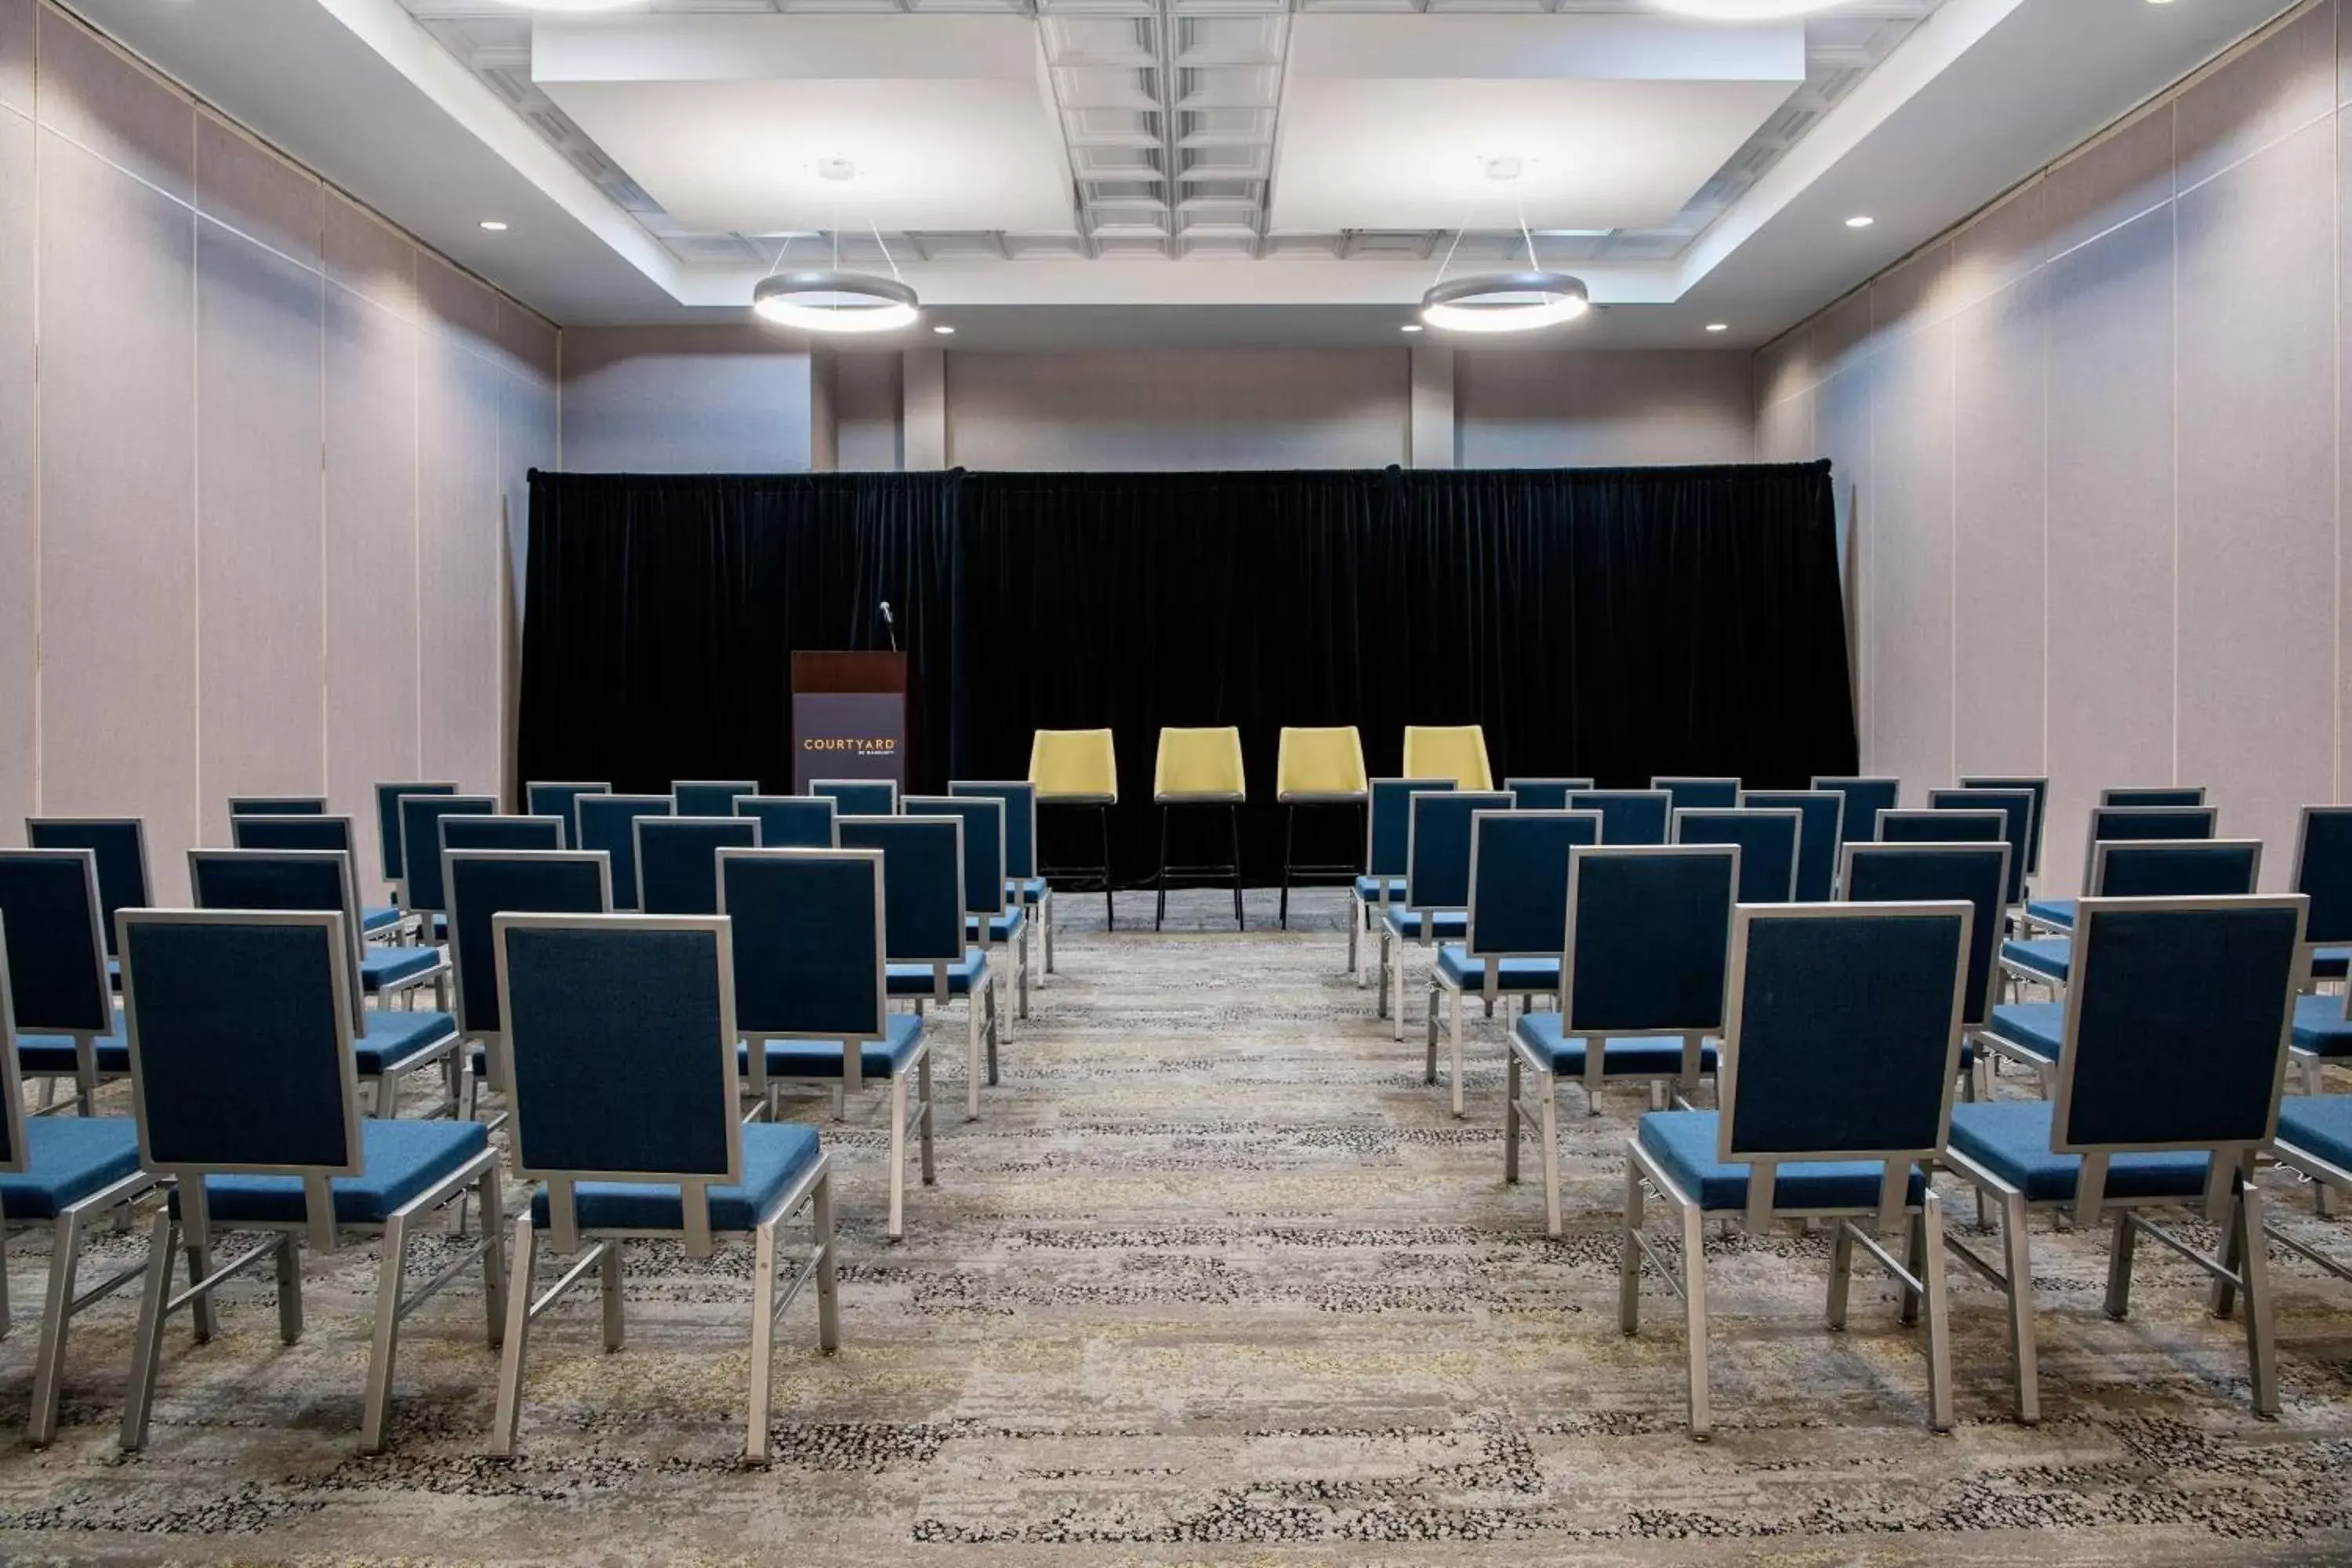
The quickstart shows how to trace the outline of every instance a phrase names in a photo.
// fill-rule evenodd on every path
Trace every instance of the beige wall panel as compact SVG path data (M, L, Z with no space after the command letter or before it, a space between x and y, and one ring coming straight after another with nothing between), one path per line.
M2043 182L2049 254L2055 257L2099 237L2168 201L2172 194L2175 114L2170 103L2160 105L2053 168Z
M1952 547L1953 503L1953 339L1949 325L1931 325L1897 342L1874 359L1872 571L1873 757L1874 770L1902 777L1906 800L1954 777Z
M33 204L36 132L31 121L0 110L0 846L22 843L21 819L35 809L38 532L35 509L36 441L33 388L35 322L35 223ZM19 6L16 17L29 27L30 8ZM0 18L10 16L7 0L0 0ZM0 21L0 41L6 38L6 22Z
M322 184L211 115L200 113L197 123L197 206L207 216L258 243L314 268L320 265L326 196Z
M322 249L330 279L407 321L419 319L416 293L416 247L404 236L345 198L332 192L327 193Z
M436 334L424 341L420 397L422 471L418 530L420 661L423 677L421 768L430 777L457 779L467 790L491 790L499 783L500 487L499 467L500 372L492 361Z
M36 42L34 0L0 0L0 109L9 109L28 116L33 112Z
M2250 49L2241 52L2179 93L2176 109L2175 189L2184 192L2331 112L2336 79L2335 17L2328 5L2310 10Z
M1757 450L1748 356L1721 352L1459 352L1456 358L1456 403L1464 468L1497 468L1696 464L1751 461Z
M184 202L194 199L194 118L193 102L54 7L41 7L38 32L38 114L42 123L91 153Z
M2041 772L2043 763L2045 406L2043 277L2036 273L1963 311L1954 319L1955 381L1956 763L1960 773Z

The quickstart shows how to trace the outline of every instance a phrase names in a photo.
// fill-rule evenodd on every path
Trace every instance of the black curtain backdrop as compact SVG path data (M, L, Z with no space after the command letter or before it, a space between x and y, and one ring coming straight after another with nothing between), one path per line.
M921 696L910 784L932 791L950 777L1022 777L1035 728L1113 728L1123 803L1113 822L1116 873L1130 886L1149 879L1159 841L1150 787L1161 725L1238 725L1255 804L1244 813L1244 868L1255 884L1276 879L1283 819L1272 798L1280 727L1357 723L1374 775L1398 772L1404 724L1483 723L1496 775L1593 774L1608 784L1645 784L1653 773L1736 773L1759 787L1784 787L1856 766L1829 467L1813 464L1639 469L656 478L534 474L520 740L523 778L600 778L659 790L674 778L750 776L789 788L788 653L796 648L884 647L876 600L892 600ZM1350 862L1361 851L1351 813L1302 812L1297 854L1302 861ZM1178 860L1218 858L1223 825L1198 813L1171 843ZM1091 848L1091 822L1056 825L1048 818L1048 858Z

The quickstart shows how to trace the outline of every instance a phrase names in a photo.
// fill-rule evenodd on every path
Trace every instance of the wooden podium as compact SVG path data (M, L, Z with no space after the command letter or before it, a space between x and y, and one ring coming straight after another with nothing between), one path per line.
M812 780L889 778L905 790L908 775L908 693L907 656L898 652L847 651L795 651L791 658L792 705L791 721L795 794L805 794Z

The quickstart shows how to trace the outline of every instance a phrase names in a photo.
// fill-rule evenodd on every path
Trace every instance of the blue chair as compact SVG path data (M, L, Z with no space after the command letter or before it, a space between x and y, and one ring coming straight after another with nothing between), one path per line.
M1843 830L1843 796L1833 791L1745 791L1738 799L1741 808L1799 811L1802 819L1796 881L1796 900L1802 902L1826 902L1834 898L1841 850L1845 841Z
M922 1016L888 1010L882 852L826 849L724 849L719 854L721 910L732 923L737 1028L746 1043L738 1060L751 1095L763 1105L771 1123L780 1119L777 1088L783 1081L817 1081L842 1096L858 1094L870 1079L889 1084L888 1204L885 1237L895 1242L904 1235L905 1147L910 1125L918 1133L922 1184L935 1184L931 1066ZM909 1077L918 1089L910 1105Z
M468 815L444 815L437 823L438 852L445 859L451 851L499 850L551 851L566 848L565 824L558 817L541 816ZM441 886L446 890L446 867Z
M1451 994L1452 1110L1457 1118L1464 1115L1464 998L1475 989L1489 1017L1498 997L1557 994L1560 981L1560 942L1566 921L1571 850L1599 844L1601 822L1597 812L1511 810L1482 810L1472 814L1468 901L1465 941L1441 944L1431 970L1425 1012L1427 1040L1426 1082L1437 1082L1437 1035L1442 998Z
M27 1120L23 1111L14 1004L5 956L7 932L0 928L0 1249L16 1236L46 1224L50 1232L47 1286L35 1363L27 1437L38 1447L54 1437L70 1318L142 1275L142 1264L123 1268L87 1291L78 1291L76 1279L86 1227L92 1219L141 1199L157 1184L140 1166L136 1125L127 1117ZM0 1335L8 1330L9 1309L5 1267L0 1267Z
M735 815L758 821L761 847L830 848L835 846L835 804L827 797L754 795L738 798Z
M1351 898L1348 961L1349 973L1361 983L1360 936L1375 931L1390 905L1404 900L1412 796L1421 793L1452 793L1458 787L1452 779L1376 778L1369 781L1366 857L1363 874L1355 879Z
M1007 781L950 781L948 793L953 796L993 797L1004 801L1006 815L1006 871L1009 891L1027 910L1033 911L1042 947L1043 969L1036 984L1054 972L1053 915L1050 882L1042 873L1038 857L1037 785L1026 780Z
M2003 815L2003 837L2011 850L2009 871L2008 900L2010 909L2020 911L2028 900L2028 879L2034 858L2033 847L2037 816L2037 794L2031 788L1995 789L1966 787L1929 791L1929 810L1954 812L1997 810Z
M448 953L452 967L457 1026L464 1037L478 1043L470 1063L467 1118L478 1116L478 1090L485 1083L503 1096L506 1083L492 922L497 914L510 912L601 914L610 912L609 859L599 852L562 849L458 849L444 851L444 879L450 905Z
M514 1221L513 1268L491 1447L501 1457L514 1454L530 1324L593 1268L602 1288L604 1350L623 1345L622 1246L637 1237L678 1240L690 1258L709 1258L719 1237L750 1237L754 1258L747 1458L766 1461L774 1323L784 1308L813 1278L817 1287L820 1346L829 1354L838 1346L835 1232L828 1162L812 1127L741 1122L730 922L725 917L500 913L493 922L509 1066L512 1147L518 1178L535 1185L531 1201ZM814 1240L781 1292L777 1289L779 1228L807 1209ZM541 1233L557 1254L585 1253L545 1294L533 1299Z
M298 796L231 796L228 800L228 813L232 818L238 816L312 816L325 815L327 808L326 797L320 795Z
M887 816L896 814L898 808L898 785L895 780L816 780L810 783L808 794L834 801L838 816Z
M1499 792L1456 791L1415 793L1410 798L1406 855L1406 888L1402 903L1392 901L1382 910L1379 951L1381 1001L1375 1011L1391 1019L1392 1038L1402 1042L1406 993L1403 944L1409 941L1418 945L1466 938L1473 820L1477 813L1511 810L1511 797Z
M2109 841L2096 844L2088 889L2092 896L2109 898L2216 897L2252 895L2258 890L2262 846L2259 840ZM2054 992L2069 984L2073 943L2063 935L2007 941L2001 949L2002 966L2019 984L2042 984Z
M576 817L569 842L572 847L605 853L610 858L612 892L614 910L635 910L639 901L635 824L640 817L671 816L673 804L667 795L582 795L574 803Z
M447 960L433 948L366 947L354 936L344 958L353 1012L351 1027L361 1080L373 1086L371 1114L387 1119L398 1115L400 1085L408 1073L438 1064L445 1077L444 1104L434 1114L456 1115L462 1100L457 1023L446 1009ZM341 915L345 932L356 933L356 900L349 858L334 851L190 850L188 855L191 891L199 909L215 911L252 910L331 912ZM443 1010L393 1009L389 999L431 981L443 994ZM363 1006L368 996L379 998L376 1009Z
M1652 778L1650 786L1653 791L1664 791L1669 796L1669 812L1689 809L1727 809L1736 807L1743 782L1737 777L1658 775Z
M423 940L428 944L441 941L446 931L446 904L440 878L441 821L451 815L492 816L499 812L496 797L487 795L404 795L397 803L403 845L403 871L399 904L420 921Z
M1900 781L1888 776L1815 776L1810 780L1811 790L1836 793L1843 798L1841 829L1845 843L1879 841L1876 820L1880 812L1894 809L1899 805Z
M2000 809L1975 810L1893 809L1880 811L1876 817L1877 843L2008 843L2009 814Z
M215 1332L215 1289L265 1258L275 1262L280 1337L290 1344L303 1332L299 1244L331 1253L351 1234L381 1236L382 1255L361 1436L362 1452L384 1447L399 1322L416 1304L480 1260L490 1344L502 1335L503 1262L495 1228L418 1288L405 1280L407 1241L418 1224L473 1188L487 1215L500 1213L499 1160L478 1123L362 1119L356 1090L358 998L351 993L346 956L358 940L340 912L139 910L121 917L126 1001L140 1158L146 1171L175 1182L171 1202L154 1216L121 1438L125 1452L145 1446L168 1316L191 1305L199 1344ZM270 1238L217 1268L211 1250L220 1232L261 1233ZM173 1264L184 1243L192 1285L173 1295ZM224 1070L224 1047L234 1047L236 1070Z
M992 963L992 975L999 993L992 1005L1005 1019L1005 1038L1011 1039L1010 1019L1029 1017L1030 934L1024 907L1011 896L1007 842L1010 833L1003 800L991 796L908 796L902 797L901 813L912 816L954 816L962 821L963 884L967 919L967 940L1003 953L1011 962L1009 975L1005 964ZM1006 1015L1002 993L1009 986L1016 994L1012 1014Z
M1592 778L1515 778L1506 779L1504 790L1513 797L1515 808L1521 810L1568 810L1568 795L1573 793L1587 792L1596 788Z
M1994 1198L2002 1213L2006 1268L1998 1268L1962 1247L1954 1250L2008 1295L2018 1418L2031 1424L2040 1417L2028 1215L2032 1209L2065 1209L2084 1232L2116 1211L2105 1311L2118 1321L2126 1315L2135 1239L2143 1230L2213 1275L2215 1315L2228 1316L2234 1290L2244 1290L2254 1412L2268 1416L2278 1409L2261 1189L2252 1182L2254 1159L2278 1133L2289 1028L2298 981L2304 899L2272 898L2083 900L2077 909L2075 979L2063 1005L2054 1101L2003 1101L1958 1107L1952 1117L1946 1167ZM2202 1205L2206 1219L2227 1227L2220 1257L2209 1258L2142 1216L2147 1206Z
M349 816L299 814L233 815L230 820L232 847L242 849L272 850L324 850L344 853L357 862L352 821ZM369 941L395 941L415 929L396 906L363 906L361 910L362 936Z
M1642 1266L1645 1258L1671 1281L1676 1273L1644 1232L1644 1184L1678 1212L1689 1370L1688 1422L1695 1439L1711 1432L1704 1229L1706 1218L1738 1220L1752 1237L1790 1217L1833 1223L1826 1324L1843 1329L1855 1247L1868 1253L1900 1287L1904 1323L1916 1322L1925 1300L1930 1428L1946 1432L1954 1423L1942 1207L1920 1164L1940 1153L1951 1125L1972 910L1965 901L1910 904L1745 906L1738 910L1719 1110L1645 1114L1629 1142L1621 1285L1621 1327L1637 1331ZM1897 1256L1895 1233L1908 1228L1908 1249Z
M373 786L383 878L393 887L396 903L404 879L404 865L402 852L403 834L400 801L410 795L455 795L459 786L453 781L378 783Z
M142 820L134 818L27 818L26 845L34 849L89 850L94 858L105 951L110 960L117 958L115 917L121 909L145 907L153 903Z
M2101 806L2090 814L2082 886L2088 889L2097 846L2102 842L2212 839L2218 836L2218 810L2208 806ZM2069 898L2030 901L2027 907L2028 923L2053 932L2070 930L2074 924L2075 900Z
M553 816L562 822L567 840L562 847L574 847L569 837L576 819L575 802L581 795L610 794L613 786L609 781L549 781L527 783L525 788L525 809L530 816Z
M719 913L717 855L720 849L761 847L758 819L730 816L645 816L635 819L635 850L639 894L637 907L648 914L702 915Z
M2320 980L2343 980L2352 972L2352 806L2305 806L2300 815L2293 889L2311 900L2306 928L2306 986Z
M2021 879L2030 879L2042 875L2043 848L2046 834L2050 779L2044 775L1963 775L1958 782L1963 790L2026 791L2032 796L2026 861Z
M1741 850L1738 900L1744 903L1781 903L1796 901L1799 867L1802 852L1803 814L1794 808L1678 808L1673 816L1675 844L1737 845Z
M1570 809L1599 811L1602 818L1603 844L1632 847L1665 845L1670 839L1673 797L1669 792L1659 790L1642 791L1595 790L1571 793L1567 799Z
M1843 848L1840 877L1842 898L1855 903L1906 903L1967 901L1973 910L1962 1020L1963 1037L1958 1069L1969 1100L1990 1098L1990 1052L1978 1037L1990 1024L2002 980L1998 953L2006 921L2009 847L2005 843L1896 843L1852 845Z
M92 1115L100 1082L126 1076L130 1069L128 1045L113 1004L94 851L88 849L0 849L0 919L5 919L5 959L14 981L15 1053L23 1077L41 1080L48 1095L61 1078L74 1081L76 1110L84 1118Z
M995 993L985 950L969 943L964 889L963 824L960 818L882 816L837 817L840 848L882 851L883 865L887 995L911 1002L919 1015L928 1005L961 996L967 1002L967 1120L978 1119L984 1059L986 1082L997 1084L1000 1028Z
M2277 1161L2313 1183L2317 1212L2324 1216L2335 1212L2336 1197L2352 1194L2352 1095L2314 1093L2286 1096L2282 1101L2273 1152ZM2338 1278L2352 1280L2352 1267L2273 1225L2267 1232L2273 1239Z
M1608 846L1572 850L1559 1005L1555 1011L1528 1011L1516 1022L1511 1043L1506 1110L1505 1181L1519 1181L1519 1143L1533 1124L1543 1161L1548 1235L1562 1235L1557 1090L1562 1080L1581 1085L1589 1115L1599 1115L1597 1097L1604 1082L1644 1082L1655 1100L1665 1083L1694 1094L1702 1075L1716 1071L1717 1049L1706 1038L1721 1032L1739 852L1736 846Z
M2147 808L2199 808L2207 805L2207 789L2203 786L2147 786L2102 789L2098 805L2103 807Z
M736 803L742 797L759 795L760 787L756 780L732 781L674 781L671 793L676 815L682 817L722 817L736 816Z

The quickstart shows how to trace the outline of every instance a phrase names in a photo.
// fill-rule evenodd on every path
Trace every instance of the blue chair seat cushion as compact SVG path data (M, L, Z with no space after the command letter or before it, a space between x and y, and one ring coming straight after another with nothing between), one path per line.
M2324 946L2314 949L2311 972L2315 979L2344 979L2352 976L2352 946Z
M1018 898L1024 905L1034 906L1041 904L1048 894L1050 884L1043 876L1025 879L1009 879L1007 882L1008 896Z
M2061 1056L2065 1005L2054 1001L1996 1005L1984 1032L2053 1062Z
M1400 905L1391 902L1384 910L1382 917L1386 929L1398 938L1419 942L1423 937L1423 916L1407 910ZM1429 917L1429 935L1437 940L1462 940L1467 937L1467 912L1462 910L1434 910Z
M2082 1156L2050 1151L2054 1105L2044 1100L1968 1102L1954 1106L1948 1146L2022 1192L2029 1202L2064 1201L2075 1197ZM2205 1191L2210 1155L2194 1151L2118 1154L2110 1159L2104 1193L2111 1198L2197 1198Z
M2076 900L2069 899L2030 900L2026 906L2027 915L2032 920L2049 926L2072 930L2076 919Z
M967 940L981 941L983 917L986 922L988 942L1009 944L1019 936L1025 918L1025 910L1015 906L1003 913L992 916L968 915L966 922Z
M140 1170L137 1124L131 1118L55 1116L26 1120L24 1125L27 1169L20 1173L0 1173L0 1213L11 1221L52 1219L64 1208Z
M364 907L361 914L362 934L373 934L396 928L403 918L401 910L392 906Z
M366 1033L355 1042L356 1067L361 1077L375 1077L400 1068L433 1051L436 1047L454 1041L458 1032L456 1019L451 1014L426 1010L370 1009L365 1013Z
M1718 1118L1715 1111L1673 1111L1644 1114L1638 1124L1637 1140L1677 1186L1707 1212L1745 1210L1748 1202L1750 1165L1720 1162L1717 1157ZM1884 1161L1815 1161L1780 1163L1777 1165L1772 1205L1778 1210L1876 1209L1885 1171ZM1927 1188L1925 1173L1915 1164L1906 1185L1906 1204L1921 1204Z
M1610 1037L1603 1042L1601 1068L1603 1077L1650 1079L1675 1077L1681 1073L1683 1058L1682 1040L1672 1037ZM1557 1012L1529 1012L1515 1022L1514 1036L1525 1044L1559 1076L1581 1078L1586 1068L1589 1039L1564 1036L1564 1015ZM1717 1068L1718 1053L1716 1045L1703 1042L1700 1048L1700 1071L1712 1074Z
M366 993L373 994L387 989L418 982L443 963L441 952L430 946L374 946L363 952L361 962L362 982Z
M2292 1044L2298 1049L2322 1058L2352 1057L2352 1023L2347 1022L2344 996L2298 996L2292 1028Z
M2071 961L2071 938L2059 937L2027 940L2010 940L2003 942L2000 954L2005 963L2039 976L2063 983L2069 978Z
M932 965L925 963L893 963L887 965L885 994L893 996L929 996L935 994ZM948 992L951 995L967 995L985 984L988 973L986 953L982 948L968 948L961 961L947 965Z
M799 1079L838 1079L844 1076L846 1050L843 1042L836 1040L772 1039L765 1042L765 1069L769 1076ZM913 1059L922 1039L925 1020L913 1013L887 1014L887 1036L883 1041L865 1042L861 1048L861 1074L867 1079L888 1079L905 1070ZM749 1047L739 1043L739 1072L750 1071Z
M2352 1170L2352 1095L2288 1096L2282 1102L2277 1141L2346 1170Z
M816 1130L799 1124L748 1123L741 1128L742 1179L740 1185L713 1186L708 1190L709 1221L714 1232L751 1231L821 1156ZM573 1187L575 1220L582 1230L682 1231L683 1205L680 1186L653 1183L582 1182ZM531 1210L534 1226L544 1227L549 1222L549 1197L543 1184L534 1193Z
M36 1076L71 1075L78 1069L72 1037L62 1035L29 1034L18 1036L18 1056L20 1073ZM95 1040L97 1069L101 1075L123 1075L131 1071L127 1040L121 1033L118 1020L118 1032Z
M480 1122L368 1119L361 1122L364 1167L360 1175L331 1178L331 1188L335 1222L346 1226L379 1225L398 1209L444 1182L488 1148L487 1130ZM211 1217L215 1226L232 1227L240 1224L298 1224L305 1217L302 1179L297 1176L235 1173L206 1176L205 1192Z
M1496 984L1498 992L1552 991L1559 987L1561 968L1557 958L1511 957L1499 960ZM1467 991L1484 991L1487 960L1471 957L1463 945L1450 943L1440 947L1435 966L1438 975L1448 984Z
M1385 879L1369 876L1358 876L1354 881L1355 895L1365 903L1398 902L1405 896L1406 881L1403 878Z

